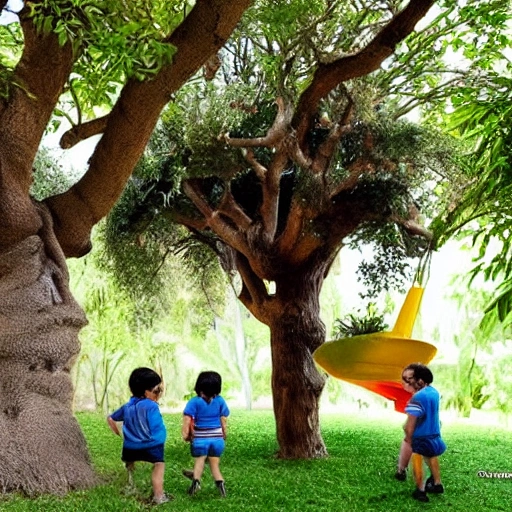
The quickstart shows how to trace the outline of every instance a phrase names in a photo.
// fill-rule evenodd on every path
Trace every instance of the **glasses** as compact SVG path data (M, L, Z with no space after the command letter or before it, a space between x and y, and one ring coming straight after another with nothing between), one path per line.
M414 380L414 378L412 377L407 377L402 375L402 380L404 383L411 384Z

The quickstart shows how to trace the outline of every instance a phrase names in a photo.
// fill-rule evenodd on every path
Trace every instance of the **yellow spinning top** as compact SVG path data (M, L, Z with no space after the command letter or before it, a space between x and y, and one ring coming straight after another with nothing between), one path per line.
M424 288L415 283L408 292L393 329L389 331L366 334L325 342L312 354L316 364L333 377L358 385L377 393L386 398L395 401L395 409L402 412L411 394L404 390L401 384L401 377L402 369L410 363L417 362L428 364L436 354L437 348L431 344L423 341L411 339L412 332L422 299Z

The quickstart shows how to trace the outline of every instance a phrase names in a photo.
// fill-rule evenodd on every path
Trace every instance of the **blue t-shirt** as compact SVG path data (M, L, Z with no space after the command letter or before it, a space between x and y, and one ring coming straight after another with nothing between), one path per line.
M201 397L197 396L189 400L186 405L183 414L193 417L195 427L202 428L220 428L221 426L220 418L229 416L230 412L226 403L222 396L216 395L209 403Z
M115 421L122 421L123 425L124 447L131 449L141 449L150 448L159 445L164 444L166 439L166 429L157 403L147 398L140 398L132 397L129 401L111 414L111 418Z
M411 398L405 408L405 412L417 418L416 425L413 434L413 438L436 435L440 435L439 406L439 402L440 398L437 390L429 385L416 392Z

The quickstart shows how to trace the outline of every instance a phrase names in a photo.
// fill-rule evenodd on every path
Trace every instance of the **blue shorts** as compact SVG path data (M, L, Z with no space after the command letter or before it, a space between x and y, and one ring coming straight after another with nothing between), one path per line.
M191 455L194 457L208 456L215 457L220 457L224 451L225 447L225 442L223 438L194 438L191 443Z
M131 449L123 447L121 459L125 462L145 461L151 463L164 462L164 444L163 444L152 447L143 449Z
M439 435L434 435L432 436L427 436L415 438L412 439L412 449L413 453L416 453L428 458L438 456L445 452L446 446L444 442Z

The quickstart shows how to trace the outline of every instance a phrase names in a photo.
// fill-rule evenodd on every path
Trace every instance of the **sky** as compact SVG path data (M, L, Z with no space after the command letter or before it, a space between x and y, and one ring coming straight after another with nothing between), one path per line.
M23 6L23 0L8 0L6 8L0 13L0 25L6 25L10 23L18 21L18 17L16 13L20 11Z

